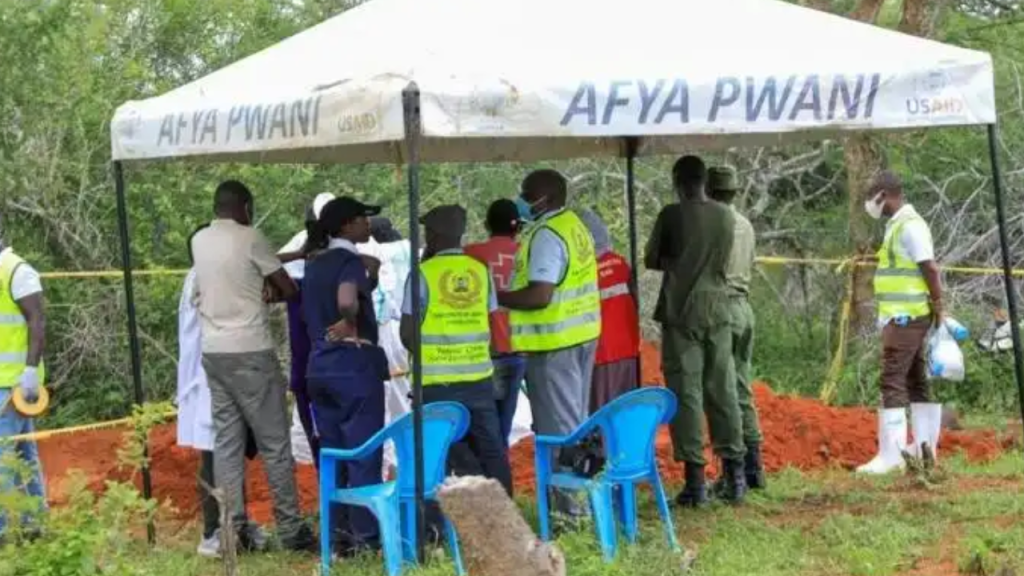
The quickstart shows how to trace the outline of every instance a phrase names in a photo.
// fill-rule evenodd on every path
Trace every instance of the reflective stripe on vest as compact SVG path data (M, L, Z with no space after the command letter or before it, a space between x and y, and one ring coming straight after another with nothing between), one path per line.
M18 304L13 298L11 291L11 284L15 271L24 261L10 249L5 249L0 254L0 389L10 388L16 385L26 365L29 335L27 323ZM44 378L44 367L40 364L39 369L40 381Z
M556 287L549 305L541 310L514 310L510 313L512 349L518 352L549 352L578 345L598 339L601 329L601 314L597 264L592 238L587 228L572 210L564 210L536 226L527 233L516 256L516 270L511 290L520 290L529 284L529 254L535 234L542 229L548 229L564 242L568 261L565 276Z
M927 316L930 312L929 297L929 289L917 263L903 256L896 251L895 246L905 225L911 221L921 219L915 215L893 223L891 230L877 254L878 258L878 265L873 282L879 317L884 319L905 316L916 318Z
M423 381L424 385L475 382L487 379L493 374L490 352L489 297L490 277L487 267L473 258L460 254L446 254L435 256L422 263L420 268L427 286L429 300L421 330L421 348Z

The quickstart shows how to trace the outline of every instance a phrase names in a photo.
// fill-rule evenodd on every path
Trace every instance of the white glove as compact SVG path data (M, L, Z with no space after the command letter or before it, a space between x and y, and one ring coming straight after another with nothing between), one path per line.
M38 369L35 367L26 367L22 373L19 381L19 385L23 396L28 402L34 402L38 398L39 390L39 380Z

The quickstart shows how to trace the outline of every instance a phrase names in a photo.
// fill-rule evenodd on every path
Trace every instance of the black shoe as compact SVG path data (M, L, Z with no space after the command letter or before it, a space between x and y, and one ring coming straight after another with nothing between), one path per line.
M291 537L286 539L282 539L281 544L284 549L293 552L314 552L318 551L318 541L309 526L303 524L301 528Z
M762 490L766 488L766 479L763 467L760 444L747 444L747 452L744 461L745 475L747 486L750 490Z
M742 460L723 460L722 465L722 475L719 482L716 486L715 497L729 504L738 505L743 503L746 494L748 490L746 479L744 463Z
M683 490L675 497L675 505L687 508L695 508L708 504L708 499L705 481L705 471L703 466L686 462L685 467L685 484Z

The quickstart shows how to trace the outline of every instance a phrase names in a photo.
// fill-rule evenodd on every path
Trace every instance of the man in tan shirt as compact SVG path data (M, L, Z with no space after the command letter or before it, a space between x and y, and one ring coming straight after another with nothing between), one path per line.
M727 167L709 168L708 194L715 200L731 207L735 220L733 242L726 274L726 278L730 299L730 315L733 328L733 356L735 365L737 392L743 427L743 437L746 448L745 471L748 488L759 489L766 487L760 448L763 438L752 393L751 364L755 318L748 299L756 246L755 231L749 220L736 209L733 202L739 188L735 171Z
M244 483L244 459L247 425L254 433L274 498L274 509L279 537L285 547L293 550L310 549L314 543L311 531L301 520L292 456L286 398L287 385L276 356L269 326L269 313L265 296L274 295L281 300L291 297L297 291L265 237L252 226L253 195L241 182L227 181L217 187L214 200L215 218L209 227L197 233L192 241L196 279L196 301L201 321L203 366L210 384L215 435L214 470L216 485L226 491L228 511L242 547L251 549L255 539L247 519L242 490Z

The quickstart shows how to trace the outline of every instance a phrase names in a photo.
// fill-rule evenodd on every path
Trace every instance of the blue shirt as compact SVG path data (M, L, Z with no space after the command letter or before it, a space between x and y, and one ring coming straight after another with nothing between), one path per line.
M323 341L328 328L341 319L337 304L337 292L340 285L347 282L357 284L359 310L356 319L356 325L360 338L378 344L378 328L372 298L375 283L369 279L367 270L352 243L332 239L330 249L318 255L306 264L303 282L303 301L304 315L310 342Z
M412 297L411 274L406 278L402 308L402 314L411 316L413 314L412 307ZM425 279L421 272L420 277L420 288L421 318L425 318L427 306L429 301L428 287ZM498 308L496 295L490 275L488 275L488 312L495 312ZM444 255L461 254L465 253L460 249L438 251L437 256Z

